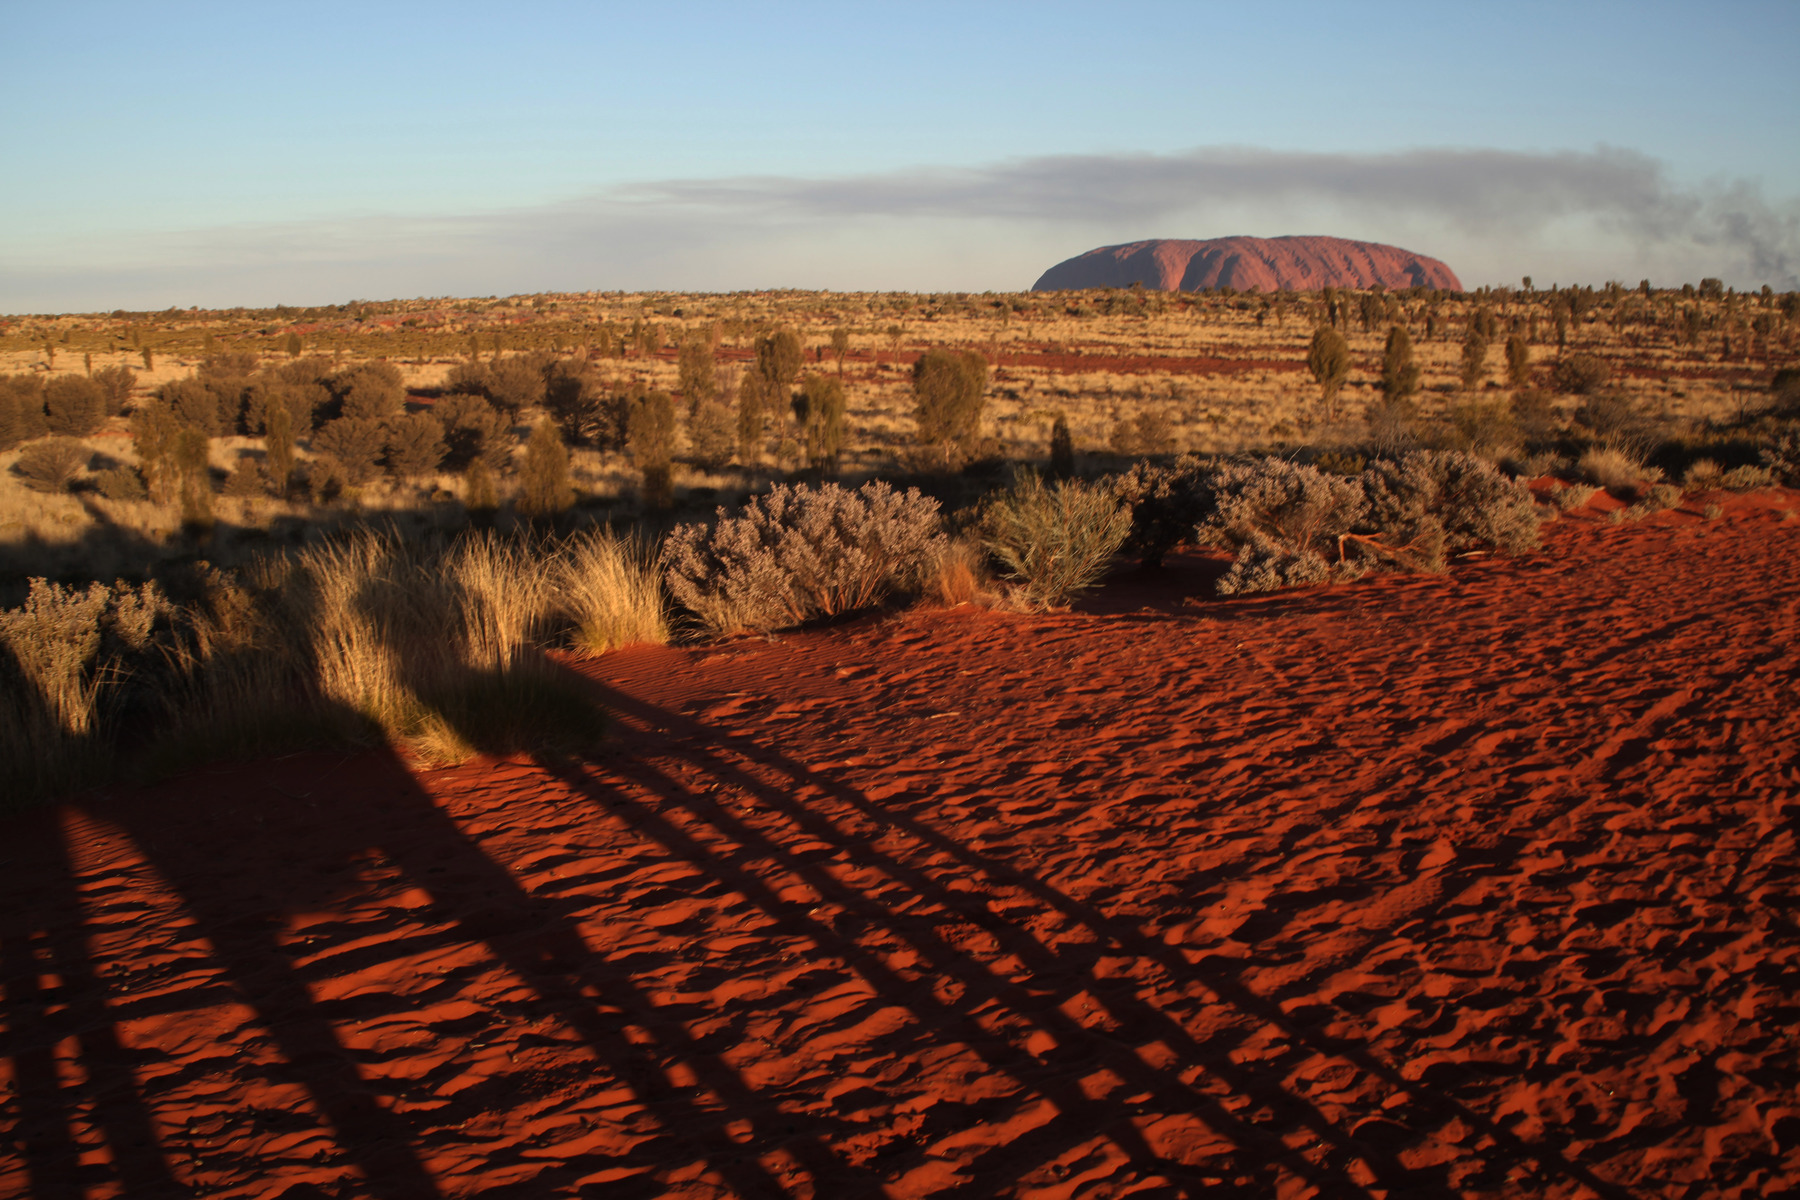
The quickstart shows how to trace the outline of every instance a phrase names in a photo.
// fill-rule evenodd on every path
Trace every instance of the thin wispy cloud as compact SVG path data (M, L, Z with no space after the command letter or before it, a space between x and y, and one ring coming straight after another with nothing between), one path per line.
M1054 262L1098 244L1159 236L1320 233L1389 241L1445 259L1470 283L1518 277L1680 279L1713 273L1742 286L1800 287L1800 202L1769 198L1750 180L1679 186L1659 161L1627 149L1534 153L1478 149L1421 149L1382 154L1301 153L1226 147L1171 154L1063 155L825 178L758 176L640 182L544 205L450 217L385 216L180 231L81 247L45 247L0 258L0 308L12 311L182 303L237 304L425 294L478 294L591 288L733 290L774 286L996 290L1023 288Z

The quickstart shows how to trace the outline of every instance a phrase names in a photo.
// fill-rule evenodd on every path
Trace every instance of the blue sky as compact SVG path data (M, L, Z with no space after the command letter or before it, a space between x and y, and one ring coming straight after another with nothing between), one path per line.
M1800 251L1800 4L1403 5L1397 4L578 5L574 4L30 5L5 0L0 142L9 175L0 195L0 311L246 304L592 288L729 290L772 286L989 290L1025 288L1052 263L1096 245L1154 236L1321 233L1388 241L1446 259L1468 283L1722 276L1739 286L1795 287Z

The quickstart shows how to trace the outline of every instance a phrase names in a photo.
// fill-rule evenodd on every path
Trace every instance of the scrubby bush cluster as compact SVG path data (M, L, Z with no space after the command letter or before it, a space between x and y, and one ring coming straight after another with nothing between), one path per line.
M1208 461L1189 456L1169 465L1140 463L1114 481L1114 491L1131 511L1131 532L1124 545L1147 564L1155 564L1176 545L1197 541L1235 548L1239 557L1218 587L1227 595L1323 581L1333 575L1353 575L1378 566L1439 570L1446 554L1486 548L1513 555L1537 546L1539 517L1529 490L1480 457L1457 451L1415 451L1393 459L1380 459L1350 474L1278 458Z
M936 502L913 489L901 493L878 481L853 490L829 483L817 488L781 485L750 501L736 516L720 510L714 525L677 525L663 547L669 587L675 598L715 633L773 630L860 609L915 587L945 543Z

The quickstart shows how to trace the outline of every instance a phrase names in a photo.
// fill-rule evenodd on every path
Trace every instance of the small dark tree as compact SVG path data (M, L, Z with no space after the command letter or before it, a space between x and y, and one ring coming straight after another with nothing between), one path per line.
M604 449L615 449L623 445L626 402L623 397L613 393L596 373L583 366L563 363L553 368L547 378L545 405L569 445L591 445Z
M471 514L483 519L492 514L498 507L498 495L493 471L484 458L476 457L470 461L464 474L464 504Z
M100 387L105 397L106 413L113 416L121 415L125 410L135 389L136 379L135 373L127 366L118 365L100 368L91 375L94 383Z
M464 393L453 393L438 400L432 411L445 431L447 465L460 470L479 457L491 468L497 468L504 463L510 449L508 434L511 426L507 418L482 397Z
M165 505L173 501L178 492L179 470L176 460L176 453L182 427L181 422L166 401L156 397L133 412L131 424L135 447L147 484L150 497L156 503Z
M735 447L736 435L733 409L719 397L701 404L689 426L689 435L693 457L697 463L709 469L719 469L728 463Z
M791 330L781 329L760 337L755 342L755 368L764 381L763 399L768 408L778 406L798 375L804 354L798 338Z
M197 431L206 437L217 436L221 431L219 425L219 407L215 395L197 378L189 377L165 383L159 390L159 396L180 425Z
M343 418L380 422L398 415L404 408L406 393L401 373L392 364L384 362L365 362L351 367L332 378L332 388L340 400Z
M672 465L675 446L675 417L673 400L666 392L652 391L637 397L631 408L628 427L628 445L631 457L643 476L643 497L648 506L665 509L672 501Z
M1054 418L1051 432L1048 476L1052 479L1066 479L1073 476L1075 467L1074 450L1071 431L1066 416L1059 411Z
M285 338L285 349L290 358L297 358L303 353L303 342L300 333L290 331Z
M1350 362L1349 346L1341 334L1329 324L1315 330L1308 353L1308 368L1321 388L1321 401L1327 421L1334 421L1339 417L1338 394L1348 377Z
M986 398L987 362L975 351L954 351L939 348L925 351L914 364L912 382L919 441L928 448L941 448L948 465L956 454L967 455L972 452L979 433L980 421Z
M547 356L533 353L512 355L494 360L489 367L489 396L493 403L516 418L520 412L545 403L548 369L552 360Z
M27 488L41 493L59 493L67 491L71 483L92 456L91 452L74 438L58 436L34 442L20 453L15 469Z
M211 528L213 521L212 500L213 492L209 459L210 441L202 432L192 427L183 427L176 436L174 459L179 473L181 506L183 525L191 532L201 532Z
M293 423L289 411L285 406L277 404L268 408L264 428L264 469L268 488L274 495L283 496L287 494L294 467L294 436Z
M1515 333L1508 339L1505 349L1508 385L1516 389L1528 386L1530 371L1530 350L1526 339L1522 334Z
M90 379L80 376L68 375L51 379L45 386L45 403L48 427L53 434L69 437L85 437L95 432L104 420L106 403L102 389Z
M244 420L246 407L258 365L256 355L247 353L215 353L203 361L195 377L213 398L217 410L211 436L228 436L239 432Z
M759 458L765 425L765 385L761 373L753 370L745 373L739 384L736 414L736 426L739 463L746 468L754 465Z
M549 520L564 512L574 503L574 493L569 481L569 458L567 449L553 422L541 421L536 425L528 442L520 468L516 505L520 514L535 520Z
M842 326L834 328L831 332L831 346L837 362L838 374L841 380L844 373L844 364L847 353L850 347L850 331Z
M490 372L476 357L467 362L459 362L451 366L443 388L446 393L478 395L486 399L491 397L493 380Z
M717 382L713 351L704 339L696 338L684 342L680 348L678 362L679 389L685 401L688 420L692 423L701 407L716 398Z
M332 459L345 481L354 486L365 484L375 476L384 441L382 423L371 418L343 417L326 423L313 437L313 448Z
M1556 364L1553 374L1554 381L1559 391L1576 395L1587 395L1599 392L1610 380L1612 372L1605 361L1591 354L1579 353L1569 356Z
M22 443L45 435L47 427L42 384L30 374L0 376L0 451L10 449Z
M1485 376L1489 342L1482 335L1476 322L1471 322L1463 344L1461 359L1461 383L1464 390L1473 390L1477 388Z
M408 479L437 470L446 452L442 424L429 413L413 413L394 418L387 423L385 459L389 472L399 478Z
M1420 369L1415 361L1412 340L1403 325L1391 325L1384 349L1379 387L1388 405L1407 401L1418 392L1420 385Z
M819 375L808 375L802 382L793 402L794 412L803 434L809 464L817 471L833 470L842 451L846 405L844 389L841 380Z

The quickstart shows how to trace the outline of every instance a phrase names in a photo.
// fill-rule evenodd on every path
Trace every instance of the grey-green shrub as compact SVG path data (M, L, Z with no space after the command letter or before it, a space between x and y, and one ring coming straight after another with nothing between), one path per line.
M1351 531L1363 517L1367 504L1361 480L1328 474L1312 466L1279 459L1229 461L1218 466L1212 478L1217 507L1206 525L1234 546L1243 546L1259 534L1300 554L1335 549L1336 538Z
M1463 452L1419 451L1395 461L1379 461L1364 472L1363 483L1368 505L1366 524L1376 533L1409 539L1426 530L1427 523L1435 523L1442 531L1445 548L1452 552L1488 547L1510 555L1527 552L1539 545L1539 522L1535 501L1527 487L1506 477L1488 461Z
M1331 568L1322 556L1310 550L1296 550L1259 533L1254 533L1241 546L1232 565L1215 586L1221 596L1249 594L1324 583L1330 578Z
M1122 549L1136 554L1145 565L1158 565L1171 549L1194 541L1197 528L1211 517L1216 507L1212 463L1193 455L1184 455L1168 466L1140 460L1111 483L1115 496L1131 510L1131 528Z
M1766 466L1744 465L1727 470L1719 476L1716 486L1730 491L1748 491L1773 485L1775 481L1774 471Z
M110 756L104 736L104 694L126 677L123 658L149 650L152 626L168 609L155 585L92 584L84 590L32 578L24 605L0 611L0 753L0 807L19 804L92 780L104 769Z
M1784 431L1772 439L1770 443L1760 450L1761 464L1770 471L1772 476L1790 486L1800 486L1800 432Z
M850 490L832 483L817 487L781 485L747 503L736 516L721 508L713 525L686 524L675 527L664 544L666 579L673 597L714 633L765 632L864 608L916 586L922 573L934 562L944 541L937 502L912 489L900 494L881 481Z
M1020 584L1026 601L1043 609L1062 606L1076 593L1096 584L1132 531L1132 510L1110 486L1068 479L1048 484L1034 474L1025 474L992 501L983 521L984 546L1004 566L1003 576Z

